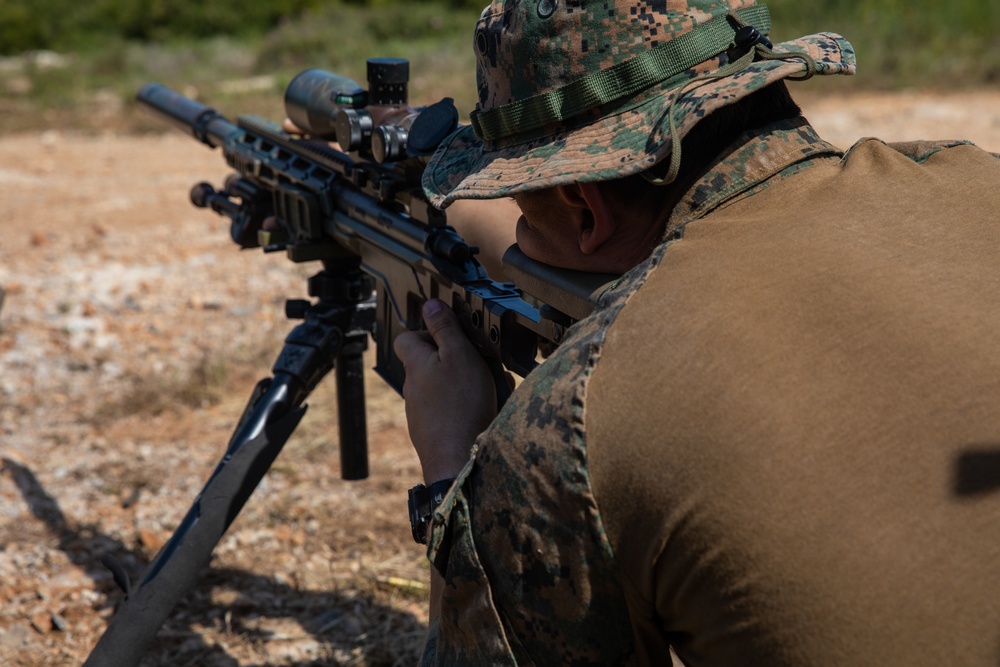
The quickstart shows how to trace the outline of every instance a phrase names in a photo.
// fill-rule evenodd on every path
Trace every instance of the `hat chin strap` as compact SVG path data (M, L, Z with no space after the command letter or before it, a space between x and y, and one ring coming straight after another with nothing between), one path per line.
M694 87L730 76L744 70L757 60L802 60L806 68L804 75L789 78L800 80L809 79L817 73L817 67L814 59L808 54L802 51L776 52L771 49L769 41L762 37L759 33L755 33L760 40L738 59L723 66L716 70L699 75L680 87L667 109L668 125L671 141L671 154L668 172L662 177L658 178L646 171L641 172L642 177L654 185L663 186L673 183L679 174L681 161L682 141L677 132L677 124L674 111L678 102ZM741 27L749 27L735 12L727 14Z

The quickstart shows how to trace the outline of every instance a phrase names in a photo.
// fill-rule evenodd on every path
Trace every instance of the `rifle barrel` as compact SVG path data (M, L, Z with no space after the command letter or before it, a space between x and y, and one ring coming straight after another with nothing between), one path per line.
M180 93L158 83L149 83L139 89L136 99L140 106L162 120L213 148L223 144L235 133L241 130L229 121L216 110L189 98Z

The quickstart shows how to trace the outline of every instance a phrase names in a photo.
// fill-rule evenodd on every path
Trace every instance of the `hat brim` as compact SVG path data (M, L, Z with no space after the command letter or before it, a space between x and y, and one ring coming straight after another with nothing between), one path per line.
M474 132L471 126L464 126L442 142L424 171L422 185L431 203L441 209L457 199L493 199L569 183L608 180L632 175L650 167L671 153L671 140L666 113L680 90L684 93L674 110L677 131L682 139L699 120L720 107L731 104L776 81L806 73L805 62L797 60L761 60L728 77L687 85L672 83L653 86L631 101L627 107L574 129L559 129L544 136L491 149ZM836 33L821 33L774 45L774 52L805 52L815 60L817 74L853 74L856 70L855 52L849 42Z

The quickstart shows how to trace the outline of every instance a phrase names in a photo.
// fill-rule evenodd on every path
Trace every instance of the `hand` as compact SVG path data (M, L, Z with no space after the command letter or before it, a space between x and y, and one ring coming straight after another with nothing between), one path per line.
M403 389L409 433L422 465L425 483L429 484L456 476L467 462L476 437L487 427L496 415L496 390L492 376L486 364L465 335L455 314L441 300L431 299L424 304L423 315L427 331L402 333L395 341L394 350L404 365L406 377Z

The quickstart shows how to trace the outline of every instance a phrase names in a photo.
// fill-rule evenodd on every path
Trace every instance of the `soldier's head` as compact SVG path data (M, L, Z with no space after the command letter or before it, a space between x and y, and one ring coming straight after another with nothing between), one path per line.
M620 272L645 257L658 240L656 222L634 214L671 205L672 191L682 190L684 179L714 157L742 130L798 112L781 80L855 71L852 46L838 34L822 33L775 45L770 42L771 22L767 7L750 0L496 0L482 12L474 33L479 99L471 122L443 142L424 174L423 187L434 205L445 206L457 199L515 198L524 213L517 227L517 241L528 256L563 267ZM601 225L601 210L630 224ZM646 187L647 181L670 185L680 175L676 188Z

